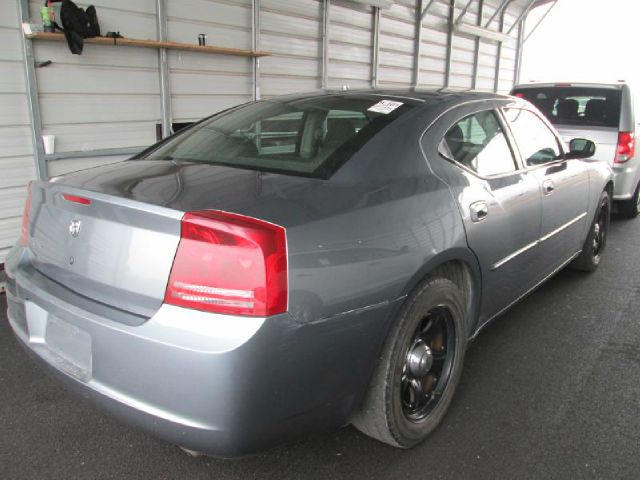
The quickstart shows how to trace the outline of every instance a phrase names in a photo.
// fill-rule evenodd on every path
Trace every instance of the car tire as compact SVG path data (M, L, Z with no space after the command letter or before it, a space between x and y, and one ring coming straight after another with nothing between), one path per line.
M637 217L640 213L640 182L635 190L634 194L631 199L623 201L618 202L618 212L621 217L631 219Z
M457 285L450 280L442 278L428 278L419 284L401 308L396 322L392 326L361 410L352 420L352 424L363 433L389 445L402 448L409 448L421 442L439 426L451 402L461 374L466 347L468 330L466 319L467 308L464 294ZM419 392L425 395L421 399Z
M604 191L600 198L596 212L580 254L572 264L573 269L589 272L592 272L596 270L601 262L602 254L605 250L609 228L611 208L611 200L608 192Z

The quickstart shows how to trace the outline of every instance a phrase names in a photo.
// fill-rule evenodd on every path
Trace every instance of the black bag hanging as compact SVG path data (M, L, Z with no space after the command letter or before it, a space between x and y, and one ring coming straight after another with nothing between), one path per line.
M63 0L62 3L60 13L62 28L70 50L74 54L80 55L83 51L84 39L100 36L100 28L95 7L92 5L85 10L79 7L71 0Z

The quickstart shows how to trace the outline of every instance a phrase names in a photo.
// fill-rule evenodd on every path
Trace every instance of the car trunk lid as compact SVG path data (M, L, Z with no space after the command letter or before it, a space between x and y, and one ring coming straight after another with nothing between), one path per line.
M180 238L180 222L183 212L113 195L90 191L56 182L36 182L32 187L32 205L30 213L29 243L31 263L38 272L78 294L101 303L149 318L161 305L176 249Z

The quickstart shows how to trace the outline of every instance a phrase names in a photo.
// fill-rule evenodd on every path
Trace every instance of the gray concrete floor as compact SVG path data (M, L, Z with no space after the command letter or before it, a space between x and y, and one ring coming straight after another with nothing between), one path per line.
M613 220L607 253L599 270L591 276L565 270L486 329L469 349L460 387L449 413L440 429L425 443L410 451L395 450L369 439L349 427L332 434L318 435L250 457L233 460L190 458L174 447L115 421L70 394L43 374L16 345L4 316L0 321L0 479L142 478L237 479L350 478L385 479L398 478L640 478L640 226L640 221Z

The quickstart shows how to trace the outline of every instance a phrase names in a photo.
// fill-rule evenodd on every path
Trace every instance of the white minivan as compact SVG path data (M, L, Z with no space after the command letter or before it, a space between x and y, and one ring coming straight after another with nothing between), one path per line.
M608 84L604 83L534 83L515 86L510 94L530 101L541 111L556 128L567 142L571 139L580 137L592 140L596 145L595 159L608 162L614 170L614 197L620 214L629 218L636 217L640 212L640 158L636 155L635 140L636 135L633 98L628 84L621 82Z

